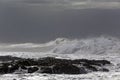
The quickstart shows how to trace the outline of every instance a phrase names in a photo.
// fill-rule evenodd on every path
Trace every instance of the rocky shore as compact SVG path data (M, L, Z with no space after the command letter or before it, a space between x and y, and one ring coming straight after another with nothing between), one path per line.
M104 60L96 60L80 59L71 60L69 59L60 59L52 57L47 57L36 59L27 59L15 57L7 56L0 56L0 62L1 60L0 67L0 74L15 73L36 73L34 72L40 73L57 74L87 74L87 73L100 71L105 72L109 72L109 69L105 66L111 66L112 63L110 61Z

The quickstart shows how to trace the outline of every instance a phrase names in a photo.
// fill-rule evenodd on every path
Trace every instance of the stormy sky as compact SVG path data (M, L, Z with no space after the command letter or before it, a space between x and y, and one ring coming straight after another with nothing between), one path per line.
M120 37L120 0L0 0L0 42L3 43L14 43L33 42L45 42L50 40L54 40L56 38L61 37L74 38L78 38L90 36L94 36L107 35Z

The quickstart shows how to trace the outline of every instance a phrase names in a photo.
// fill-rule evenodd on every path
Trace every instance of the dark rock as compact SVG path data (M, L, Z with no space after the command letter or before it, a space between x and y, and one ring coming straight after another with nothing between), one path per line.
M99 63L103 65L111 64L110 61L104 60L97 60L97 63Z
M3 63L1 67L0 68L0 74L4 74L8 73L9 68L8 67L9 64L4 63L4 65Z
M84 67L81 67L79 68L80 74L84 74L88 73L85 69Z
M69 64L56 64L53 68L53 73L58 74L63 74L61 73L68 74L80 74L80 69L77 67L73 65Z
M99 66L110 64L111 64L109 61L105 60L94 60L82 59L76 59L78 60L73 60L72 63L77 64L86 64Z
M0 56L0 61L12 61L17 60L21 60L23 58L9 56Z
M48 67L41 67L41 73L46 73L53 74L52 68Z
M111 61L103 60L96 60L80 59L73 60L65 59L58 59L53 57L49 57L41 58L37 60L38 59L34 60L36 59L27 59L7 56L7 58L10 58L7 60L11 60L6 62L0 63L0 72L1 74L12 73L16 71L17 69L18 71L20 67L22 71L23 70L28 70L28 73L33 73L39 70L40 67L41 69L40 73L41 72L42 73L57 74L63 74L61 73L68 74L85 74L89 72L100 71L104 72L108 72L110 70L106 68L104 68L104 66L112 64L109 62ZM5 57L0 57L4 59L2 60L5 61L6 59L4 60ZM37 67L34 67L35 65ZM33 67L31 67L32 65Z
M12 73L19 69L19 66L17 65L11 65L7 68L9 68L8 73Z
M98 71L106 72L109 72L109 70L105 68L103 68Z
M46 58L41 58L38 60L38 64L41 66L50 66L54 65L57 61L58 60L53 57L44 57Z
M83 67L84 65L86 69L93 71L98 71L96 67L89 64L83 64Z
M16 71L17 69L18 71L19 66L18 65L14 65L7 63L3 63L1 67L0 65L0 73L3 74L8 73L12 73Z
M20 66L29 66L38 65L37 61L36 61L33 59L25 59L17 61L17 64Z
M27 70L27 67L23 66L21 66L21 69Z
M33 73L39 70L39 68L37 67L29 67L28 69L28 73Z

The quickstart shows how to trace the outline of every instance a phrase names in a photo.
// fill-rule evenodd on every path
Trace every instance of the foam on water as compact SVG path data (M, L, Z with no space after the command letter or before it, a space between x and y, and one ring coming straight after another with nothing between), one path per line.
M98 54L96 55L102 54L119 53L120 51L120 40L116 38L110 37L106 37L102 36L102 37L91 38L83 39L79 39L71 40L70 42L70 40L64 43L57 45L53 50L54 53L67 54Z
M53 75L47 74L36 74L38 73L30 74L10 74L2 75L0 76L0 80L15 80L13 79L20 80L119 80L120 78L120 72L115 72L117 73L114 72L110 73L112 72L104 73L99 72L95 73L84 74L76 75L68 75L60 74L62 75L58 74L60 75L53 74L55 75L51 74Z
M103 59L111 61L113 64L113 66L108 66L110 70L111 71L107 73L101 72L91 73L87 74L75 75L56 75L38 74L37 73L31 74L10 74L0 75L0 80L11 80L15 79L20 80L57 80L119 80L120 78L120 40L119 38L102 36L100 37L96 37L80 39L73 39L59 38L53 41L47 42L49 43L39 44L30 43L18 44L1 44L0 47L0 56L3 56L8 55L20 57L27 58L37 58L49 56L51 57L64 58L75 59L79 58L96 59Z
M0 47L0 55L12 55L20 57L32 57L33 55L34 59L36 57L48 56L49 54L49 56L64 57L69 58L67 57L74 58L81 58L83 57L84 59L84 56L88 58L91 58L97 55L98 56L104 56L102 57L107 56L107 57L112 56L119 56L120 54L120 39L118 38L106 36L102 36L100 37L96 37L80 39L73 39L59 38L53 41L51 41L47 43L38 44L36 43L30 43L14 44L3 44L5 45L1 44Z

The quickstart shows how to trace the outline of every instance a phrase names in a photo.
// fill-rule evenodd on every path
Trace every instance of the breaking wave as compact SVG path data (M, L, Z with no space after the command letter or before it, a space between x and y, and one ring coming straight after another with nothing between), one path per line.
M114 37L110 37L100 36L102 37L97 37L91 38L81 39L67 40L67 41L56 46L55 47L52 51L55 53L64 54L106 54L115 53L119 53L120 51L120 39Z
M111 37L102 36L100 37L96 37L81 39L71 39L63 38L59 38L53 41L51 41L47 43L38 44L36 43L30 43L16 44L12 44L0 45L0 49L3 50L1 49L6 50L4 49L8 50L23 49L29 49L33 50L31 49L36 49L36 53L38 48L39 49L44 48L44 49L50 48L50 49L48 50L50 51L46 50L46 51L56 53L65 54L73 54L77 53L86 54L84 53L88 54L86 53L96 54L111 53L116 53L120 52L120 40L119 38ZM51 47L53 48L51 48L50 47Z
M110 56L116 56L120 55L120 39L118 38L106 36L102 36L98 37L94 37L81 39L71 39L63 38L59 38L53 41L51 41L47 43L38 44L36 43L32 43L16 44L5 44L0 45L0 55L12 55L20 57L22 56L25 57L39 57L37 58L44 56L52 56L56 57L54 56L66 57L64 58L68 57L75 58L92 57L94 55L107 56L105 55Z
M75 59L79 58L80 59L84 58L91 59L99 59L104 60L104 59L109 61L113 64L111 66L107 66L104 68L107 68L111 71L106 73L100 72L92 73L84 75L49 75L43 76L43 74L36 74L38 73L32 74L6 74L1 76L0 79L3 80L11 79L9 80L18 79L32 80L41 79L45 80L52 79L57 80L60 78L61 80L76 79L76 80L80 79L94 80L96 79L101 80L99 79L106 80L116 80L120 78L119 75L120 77L120 39L118 38L106 36L102 36L100 37L95 37L80 39L75 39L59 38L53 41L51 41L47 43L38 44L32 43L14 44L1 44L0 47L0 56L4 56L8 55L13 56L25 58L37 58L49 56L51 57L62 58ZM7 52L2 52L2 51L6 51ZM12 51L14 52L11 52ZM22 77L19 77L20 76Z

